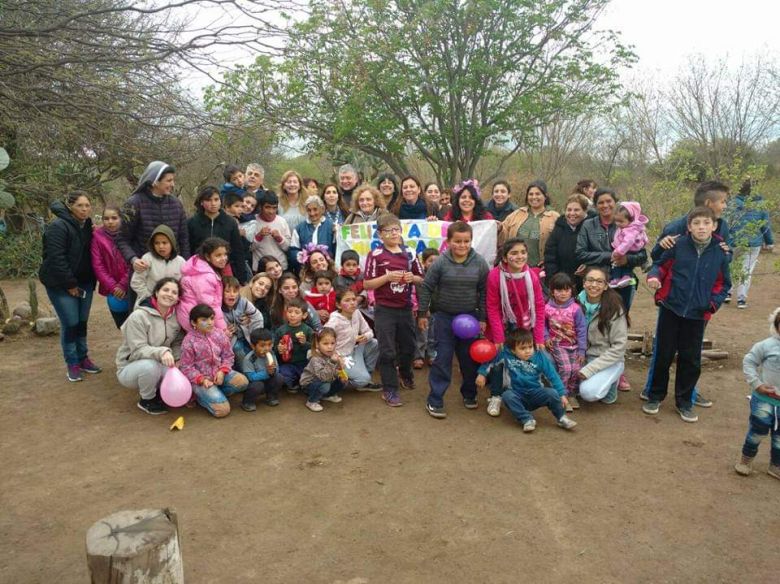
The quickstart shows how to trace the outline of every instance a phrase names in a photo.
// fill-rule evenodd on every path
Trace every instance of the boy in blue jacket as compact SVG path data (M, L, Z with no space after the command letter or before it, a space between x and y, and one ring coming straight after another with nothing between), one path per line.
M660 402L666 397L669 379L669 369L677 356L675 388L676 410L685 422L697 422L699 417L692 411L692 395L701 371L701 353L705 324L720 307L731 287L728 256L720 244L722 240L713 233L716 228L716 215L710 207L697 207L688 214L688 234L681 237L655 261L647 280L649 287L656 291L655 298L659 311L650 377L652 381L647 402L643 407L644 413L652 415L659 413Z
M546 353L536 350L532 332L525 329L515 329L507 335L505 346L494 360L481 366L476 381L477 387L484 388L488 374L494 367L503 367L504 386L506 389L501 396L502 401L518 421L523 424L523 432L533 432L536 427L536 421L530 412L545 405L551 411L560 427L570 431L578 424L566 415L565 408L567 401L564 387L552 361ZM542 374L548 379L555 389L543 386L540 378Z
M250 342L253 350L246 355L243 360L243 372L250 382L243 396L242 409L249 412L256 411L256 402L260 394L265 393L267 406L277 406L279 402L278 397L279 391L283 384L283 380L278 371L278 363L273 353L273 334L268 329L260 328L254 328L250 334Z

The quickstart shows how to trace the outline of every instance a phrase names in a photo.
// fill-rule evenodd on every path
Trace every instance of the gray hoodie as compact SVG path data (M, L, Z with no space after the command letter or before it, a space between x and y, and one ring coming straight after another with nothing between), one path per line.
M743 359L743 372L750 387L754 390L760 385L764 384L780 388L780 335L774 325L774 321L780 311L780 307L777 307L770 316L770 337L755 344ZM776 399L754 392L752 398L763 400L775 406L780 406L780 399Z
M167 318L163 318L159 311L151 305L151 300L147 299L139 305L121 327L123 341L117 352L116 363L118 373L131 362L146 359L161 361L163 354L170 350L175 358L179 359L181 342L183 336L177 319L175 310L171 310Z

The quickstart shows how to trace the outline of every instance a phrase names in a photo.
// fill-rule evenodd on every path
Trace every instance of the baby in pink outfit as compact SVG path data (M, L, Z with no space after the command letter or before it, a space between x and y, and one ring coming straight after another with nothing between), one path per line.
M620 288L633 285L635 282L631 268L626 265L622 266L615 265L617 261L631 252L640 252L648 243L646 228L648 217L642 214L640 203L632 201L628 201L619 205L615 212L614 219L617 230L612 243L613 248L611 278L609 285L613 288Z

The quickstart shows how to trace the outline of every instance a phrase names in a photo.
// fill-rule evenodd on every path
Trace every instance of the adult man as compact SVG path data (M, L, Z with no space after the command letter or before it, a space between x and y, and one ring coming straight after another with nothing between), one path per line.
M348 208L351 208L352 195L359 182L357 170L350 164L345 164L339 168L338 177L342 199Z
M245 183L244 187L247 192L253 194L258 199L264 192L264 169L259 163L248 163L245 174Z

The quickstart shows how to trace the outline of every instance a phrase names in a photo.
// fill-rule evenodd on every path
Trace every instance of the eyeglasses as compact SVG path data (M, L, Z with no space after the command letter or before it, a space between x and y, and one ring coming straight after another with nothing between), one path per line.
M586 278L585 277L584 282L588 284L597 284L602 285L606 284L606 280L602 279L594 278Z
M401 233L401 228L397 227L392 227L390 228L385 228L381 230L384 233L390 233L392 234Z

